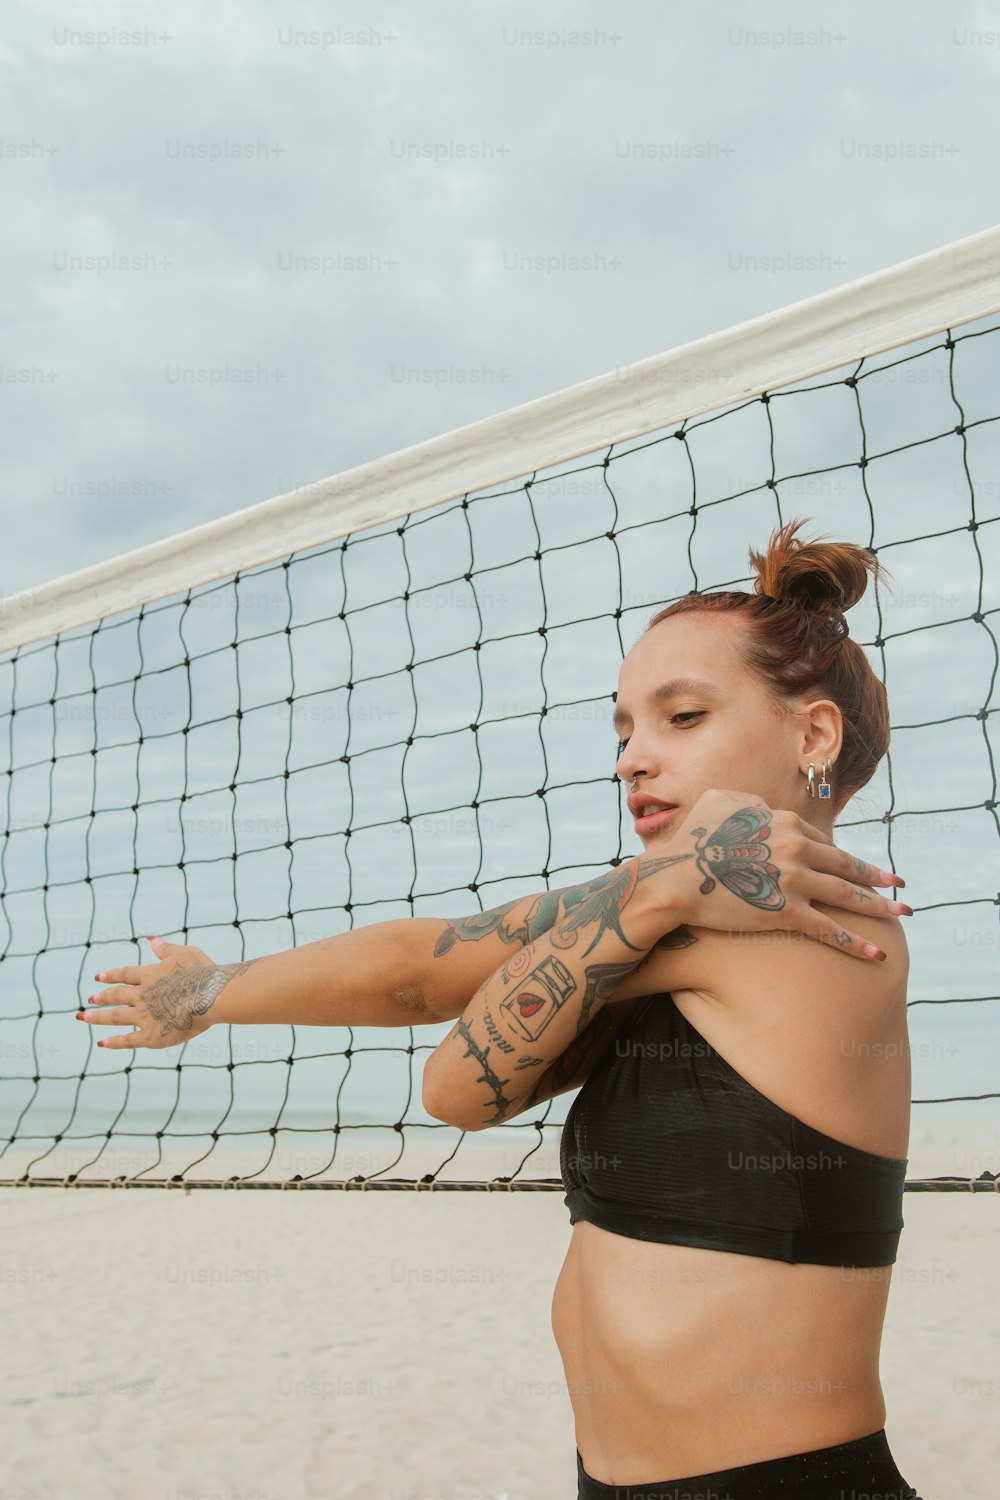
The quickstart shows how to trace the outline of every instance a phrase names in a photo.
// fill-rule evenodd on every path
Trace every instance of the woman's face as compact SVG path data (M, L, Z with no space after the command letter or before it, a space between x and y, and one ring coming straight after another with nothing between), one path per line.
M626 656L620 670L616 709L617 732L624 743L615 770L627 785L639 778L630 802L638 836L646 848L657 838L668 839L702 793L711 788L755 792L772 808L787 808L830 835L832 831L832 803L808 797L805 771L810 761L815 762L817 783L827 754L836 759L840 746L840 713L830 700L814 700L807 715L796 702L783 718L754 677L742 667L737 651L737 622L703 613L689 613L664 620L642 635ZM674 804L678 814L640 815L647 802ZM680 679L697 680L702 687L680 683ZM669 694L662 689L676 682Z

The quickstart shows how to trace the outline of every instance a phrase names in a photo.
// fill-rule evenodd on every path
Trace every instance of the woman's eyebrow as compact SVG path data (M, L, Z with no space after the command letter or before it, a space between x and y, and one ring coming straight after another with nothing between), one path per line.
M712 697L719 697L715 687L706 681L690 677L678 677L655 687L648 696L649 703L660 703L671 698L688 694ZM613 727L618 728L631 717L628 712L616 703L612 718Z

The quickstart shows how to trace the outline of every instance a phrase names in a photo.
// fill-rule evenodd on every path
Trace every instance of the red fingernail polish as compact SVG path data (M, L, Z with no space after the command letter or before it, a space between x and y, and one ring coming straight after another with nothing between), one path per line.
M97 1045L100 1047L104 1047L105 1046L105 1042L103 1039L98 1041Z

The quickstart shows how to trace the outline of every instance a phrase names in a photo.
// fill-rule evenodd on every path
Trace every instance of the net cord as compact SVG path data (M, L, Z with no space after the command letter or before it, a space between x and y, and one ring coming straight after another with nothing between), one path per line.
M1000 311L1000 226L995 226L810 298L399 451L0 600L0 651L9 650L222 579L348 534L406 516L537 469L550 467L730 404Z

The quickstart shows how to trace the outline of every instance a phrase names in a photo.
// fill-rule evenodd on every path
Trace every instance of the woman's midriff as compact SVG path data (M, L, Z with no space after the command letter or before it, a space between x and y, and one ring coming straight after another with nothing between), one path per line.
M800 1263L633 1239L578 1220L553 1294L552 1328L562 1359L575 1418L576 1440L587 1474L607 1484L678 1479L842 1443L876 1432L885 1424L886 1408L879 1376L879 1350L893 1266L868 1268ZM707 983L732 998L721 1006L703 991L673 987L670 996L682 1015L755 1088L812 1127L862 1150L899 1158L905 1155L909 1129L910 1075L906 1015L905 938L897 922L879 941L893 942L901 979L895 1000L876 1016L849 990L835 1011L817 1002L806 1015L809 994L752 996L743 963L739 985L731 971L737 955L724 936L696 928ZM657 981L655 954L648 965L647 982Z
M562 1358L575 1419L576 1441L587 1474L607 1484L626 1484L681 1478L845 1442L880 1430L887 1415L879 1378L879 1349L892 1267L858 1268L797 1263L632 1239L581 1221L574 1224L571 1243L553 1293L552 1328Z

